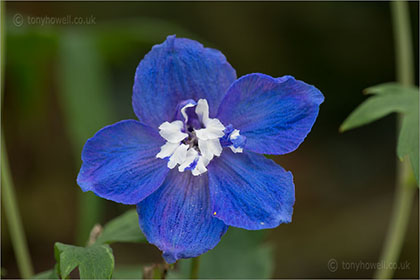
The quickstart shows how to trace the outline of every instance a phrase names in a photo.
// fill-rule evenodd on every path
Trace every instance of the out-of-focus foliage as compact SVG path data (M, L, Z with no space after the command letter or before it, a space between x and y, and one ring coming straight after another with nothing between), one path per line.
M130 242L139 243L147 241L139 228L137 214L135 210L130 210L106 224L103 229L99 229L97 233L91 235L90 244L86 247L82 247L64 244L57 242L55 245L55 256L57 263L54 269L43 272L35 276L35 278L42 279L55 279L58 275L62 278L66 278L77 267L79 267L80 277L84 279L109 279L112 275L114 268L114 258L112 250L108 244L119 242ZM123 278L138 272L139 267L123 267L118 270L118 275L124 276Z
M376 262L388 220L389 207L394 189L394 156L388 151L394 147L395 118L391 116L369 126L340 135L336 130L341 121L364 98L356 93L372 83L391 80L395 76L392 56L394 52L388 2L169 2L122 2L118 3L78 2L7 2L6 34L7 54L5 82L5 105L3 109L3 126L8 144L12 171L36 272L54 267L53 245L56 240L74 244L74 233L81 216L94 212L95 204L91 204L88 211L82 213L78 194L87 197L88 193L81 193L75 182L80 162L81 144L103 126L97 118L97 112L84 104L86 91L74 91L70 97L61 93L64 69L71 66L61 64L76 62L79 66L73 76L103 76L106 97L111 105L106 125L123 118L134 118L130 100L135 68L148 50L171 34L195 39L226 54L240 77L243 73L262 72L277 76L289 74L318 86L328 98L322 107L317 124L300 149L289 156L272 156L274 160L295 173L296 205L292 224L266 232L269 242L258 247L271 248L274 256L272 278L369 278L374 271L337 268L336 272L328 271L328 260ZM112 244L116 262L113 278L141 278L142 266L161 262L160 251L147 243L131 244ZM20 27L13 26L12 18L17 13L34 16L96 15L96 25L53 25L25 24ZM418 276L418 210L414 213L401 259L411 262L411 269L397 271L396 278L414 278ZM2 219L2 262L4 277L17 278L18 274L6 227ZM128 210L124 206L104 201L107 207L99 214L103 217L90 223L102 223ZM86 38L87 52L96 51L92 60L100 60L98 65L83 64L80 59L85 56L82 42L73 42L67 47L61 44L73 36ZM83 137L69 130L70 117L78 113L87 115L88 120L71 125L93 125ZM414 36L418 34L418 3L411 2ZM75 104L90 112L69 112L66 106ZM236 229L230 229L214 252L218 250ZM201 265L203 271L210 267L203 254ZM418 53L418 37L414 37L415 53ZM87 238L86 233L76 244L84 244ZM244 244L238 251L251 253ZM100 65L99 74L88 73ZM74 103L66 103L67 98L74 98ZM59 53L65 48L69 57ZM256 254L255 262L260 262Z
M112 243L119 242L144 242L146 241L145 237L141 231L138 222L138 216L135 210L130 210L106 224L96 241L96 244Z
M418 184L419 181L419 89L416 87L405 87L396 83L387 83L367 88L364 93L373 95L353 111L343 123L339 130L344 131L367 124L383 117L391 113L400 113L402 117L402 123L398 138L397 153L402 161L407 154L410 161Z
M270 278L273 271L273 260L272 249L269 243L263 242L267 232L261 231L249 231L231 227L218 245L212 250L204 254L200 258L200 263L199 278L241 278L245 279L256 278ZM169 272L169 278L189 278L189 273L191 264L191 260L180 260L177 270Z
M56 265L53 267L55 268L45 271L33 276L34 279L60 279L60 278L58 274L58 266Z
M92 246L84 247L55 243L55 254L58 269L46 271L35 276L36 278L55 279L59 275L65 279L78 265L81 278L109 278L112 274L114 264L112 250L107 244L118 242L132 242L136 243L147 242L144 236L140 231L137 214L134 209L112 220L103 227ZM230 228L217 247L200 257L201 261L199 274L200 278L269 278L273 271L273 258L272 249L265 240L266 232L262 231L250 231L234 228ZM137 277L142 271L143 266L139 264L138 266L123 266L117 269L113 278L130 278ZM169 271L168 278L189 278L191 260L179 260L177 269Z
M97 50L95 38L87 32L75 32L70 31L60 34L59 43L59 69L58 73L60 89L59 94L62 107L65 114L67 124L66 127L72 141L75 158L79 158L84 144L88 138L93 136L97 128L112 123L114 113L109 93L110 89L103 58ZM79 220L77 239L77 244L83 244L83 237L87 235L94 224L98 222L102 221L102 214L104 210L102 200L90 193L80 195ZM87 71L80 71L83 69L90 69Z
M13 51L7 51L7 60L10 66L12 82L17 85L17 90L21 117L33 124L34 123L41 121L45 118L46 106L45 98L39 98L46 95L48 90L49 72L49 67L53 57L56 53L58 44L58 38L55 32L44 31L34 28L19 30L13 29L8 29L7 38L9 46L13 47Z
M139 279L143 278L143 265L129 266L125 265L127 266L117 266L114 271L113 275L113 279Z

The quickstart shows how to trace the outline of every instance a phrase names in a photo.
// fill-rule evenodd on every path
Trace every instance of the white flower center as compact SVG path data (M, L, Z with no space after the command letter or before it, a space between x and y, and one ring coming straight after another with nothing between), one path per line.
M159 126L160 134L167 142L162 146L160 152L155 156L160 159L169 158L167 166L172 169L178 165L178 171L183 172L189 169L195 177L207 171L207 166L215 156L220 156L223 150L220 139L226 135L227 141L233 141L240 137L239 130L230 131L227 136L225 127L217 118L209 118L209 107L206 99L200 99L197 103L191 100L181 108L180 112L184 121L178 120L163 123ZM195 107L196 121L194 126L189 120L189 116L186 110L191 107ZM236 153L242 151L242 147L234 147L233 144L228 146Z

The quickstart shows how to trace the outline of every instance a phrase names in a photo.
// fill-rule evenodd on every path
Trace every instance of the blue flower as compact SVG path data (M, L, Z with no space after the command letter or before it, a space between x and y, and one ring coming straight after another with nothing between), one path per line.
M92 191L98 196L124 204L136 204L141 228L150 243L154 244L161 250L166 261L173 264L177 259L195 257L215 247L229 226L255 230L277 227L281 223L291 222L295 198L292 174L261 154L281 155L294 151L302 142L313 126L324 98L319 90L290 76L275 78L260 73L249 74L237 79L235 71L219 50L205 48L197 41L169 36L166 41L153 47L140 63L135 74L132 102L134 111L139 120L125 120L103 128L87 141L82 152L83 163L77 181L83 191Z

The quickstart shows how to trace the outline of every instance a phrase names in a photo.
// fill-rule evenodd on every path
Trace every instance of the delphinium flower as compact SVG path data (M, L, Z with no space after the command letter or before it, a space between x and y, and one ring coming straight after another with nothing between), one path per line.
M169 36L162 44L155 45L139 64L135 74L132 101L133 108L138 120L124 120L101 129L85 144L82 154L83 163L77 181L83 191L91 191L101 197L121 203L137 205L140 227L150 243L162 250L164 259L171 264L178 259L195 257L215 247L229 226L253 230L273 228L283 223L291 222L295 197L293 175L262 154L281 155L294 151L303 141L312 128L324 97L315 87L288 76L276 78L260 73L249 74L237 79L235 71L220 51L208 48L193 40Z

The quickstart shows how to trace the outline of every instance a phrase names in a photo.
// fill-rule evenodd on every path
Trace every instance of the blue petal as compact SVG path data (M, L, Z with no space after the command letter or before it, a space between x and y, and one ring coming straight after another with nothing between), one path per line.
M181 173L174 169L169 173L167 178L163 184L157 191L137 205L140 227L150 243L155 244L159 249L163 251L163 256L168 263L173 263L178 259L195 257L215 247L220 240L221 236L226 232L227 226L220 220L212 217L208 185L208 178L206 174L199 176L193 176L190 171Z
M196 41L169 36L164 43L154 46L140 63L136 71L132 99L134 111L141 122L153 127L157 127L165 121L171 121L174 117L179 101L190 99L197 101L201 98L207 99L210 107L210 117L214 117L221 101L225 95L228 88L236 79L236 72L226 60L223 54L217 50L206 48Z
M310 131L317 117L320 105L324 99L322 93L314 87L296 79L290 76L275 78L262 74L249 74L238 79L230 88L219 109L218 118L225 124L232 124L234 128L240 130L240 134L246 136L247 141L244 149L263 154L285 154L293 151L299 146Z
M126 120L106 127L97 132L94 137L88 140L84 147L82 154L83 163L77 179L79 185L83 191L92 191L99 196L107 199L126 204L136 204L156 190L163 182L169 170L166 165L168 161L155 158L156 154L160 151L160 148L165 142L156 131L134 120Z
M220 157L213 160L208 167L210 194L213 205L213 214L227 225L252 230L268 228L273 228L282 223L287 223L291 222L295 197L293 179L291 172L287 172L277 164L261 155L256 154L251 152L239 153L234 154L231 150L225 149Z

